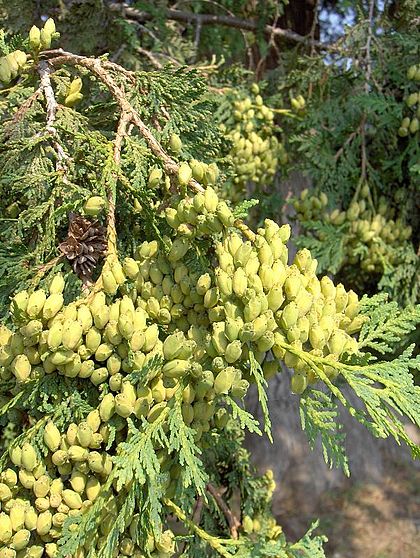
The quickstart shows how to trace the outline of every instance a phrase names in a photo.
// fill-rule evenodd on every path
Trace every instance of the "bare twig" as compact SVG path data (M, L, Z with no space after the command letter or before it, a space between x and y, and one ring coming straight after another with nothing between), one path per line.
M152 64L152 65L158 69L162 69L163 68L163 64L158 60L154 53L151 52L141 47L137 47L136 50L138 53L148 58Z
M315 0L315 5L313 11L314 16L309 37L310 37L310 42L311 48L310 55L312 58L315 54L315 34L318 23L318 0Z
M119 122L114 143L114 162L118 165L120 164L121 156L121 149L124 138L128 133L127 131L127 127L130 122L132 117L131 113L122 113Z
M314 16L309 36L310 38L310 57L313 58L315 54L315 34L318 22L318 0L315 0L315 4L313 12ZM312 96L313 88L313 84L311 80L308 89L308 98L310 99Z
M173 175L177 175L179 168L178 163L166 153L162 146L143 121L137 112L127 99L124 93L114 80L104 68L101 60L97 59L88 58L62 51L60 56L54 57L48 61L53 66L60 66L65 64L78 65L88 68L93 73L105 84L121 109L121 113L130 115L130 121L137 127L147 143L152 152L160 159L167 174ZM235 225L249 240L255 240L255 235L242 221L236 220ZM203 186L193 178L189 183L189 187L196 192L204 192ZM53 54L58 53L55 50Z
M202 24L201 17L199 17L196 22L195 36L194 45L196 49L198 49L200 41L202 26Z
M232 539L238 539L238 529L240 525L239 521L227 505L223 499L222 494L227 490L223 488L219 490L210 483L208 483L206 487L209 493L213 496L218 506L224 515L228 523Z
M337 151L334 156L335 163L340 158L343 153L345 149L353 140L361 130L361 124L351 133L350 133L346 140L343 144ZM363 123L363 118L362 121Z
M219 2L215 0L202 0L203 3L206 3L216 7L219 10L223 10L227 15L235 17L235 14L225 6ZM243 29L239 29L243 39L245 47L246 52L249 53L250 47L249 41L244 30ZM181 0L172 6L173 9L177 9L182 4L189 3L190 0ZM250 63L253 56L248 54ZM201 34L202 24L200 24L200 32ZM197 48L199 46L197 43Z
M110 57L110 61L114 63L116 63L119 58L126 48L126 44L124 43L122 43L118 48L115 53L113 53Z
M194 525L198 526L200 525L203 508L204 504L204 500L203 496L198 496L197 500L196 501L191 519L191 521ZM187 542L183 542L179 547L178 552L177 550L176 556L178 557L182 556L183 553L185 549L186 543Z
M193 523L199 526L200 522L204 504L204 500L202 496L199 496L196 502L192 518Z
M256 32L261 28L257 21L243 19L232 16L217 15L209 14L198 14L187 11L171 9L166 9L164 14L167 19L188 23L196 23L200 21L202 25L218 25L241 29L247 31ZM318 41L312 41L306 37L298 34L293 31L279 28L271 25L264 25L264 32L269 35L273 34L277 38L288 40L300 44L306 45L311 43L318 49L331 51L337 51L336 45L328 45ZM108 6L110 10L120 12L124 17L142 22L150 21L154 18L153 14L133 8L123 3L110 2Z
M279 50L277 47L275 39L274 30L276 28L279 17L279 7L276 8L276 13L273 24L271 33L270 34L267 46L275 49L277 54L279 55ZM257 82L260 78L261 70L269 54L270 48L267 48L266 54L260 58L255 71L255 75Z

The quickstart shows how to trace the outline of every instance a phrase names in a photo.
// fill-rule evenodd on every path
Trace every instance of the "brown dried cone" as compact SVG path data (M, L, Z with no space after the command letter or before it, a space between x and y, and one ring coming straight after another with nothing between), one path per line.
M72 265L74 271L83 281L91 278L92 273L101 257L106 253L107 246L106 235L106 228L100 225L97 220L90 221L78 214L70 213L69 218L69 226L67 238L58 247Z

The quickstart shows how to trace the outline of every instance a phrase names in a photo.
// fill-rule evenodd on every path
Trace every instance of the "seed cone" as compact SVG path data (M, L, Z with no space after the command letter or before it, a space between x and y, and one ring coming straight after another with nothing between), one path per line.
M59 246L59 250L64 254L71 264L75 273L83 279L89 279L98 262L105 254L107 246L106 237L106 231L105 227L101 226L98 221L91 221L77 214L71 213L69 219L69 225L68 234L65 240Z

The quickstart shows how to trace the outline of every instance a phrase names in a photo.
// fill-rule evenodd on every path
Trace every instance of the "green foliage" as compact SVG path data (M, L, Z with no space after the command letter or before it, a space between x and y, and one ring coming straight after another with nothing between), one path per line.
M342 268L344 257L344 243L348 232L348 228L345 224L338 226L320 221L302 221L302 235L297 236L296 243L299 248L307 248L318 261L320 272L330 272L334 274Z
M252 351L250 351L249 355L250 373L256 384L258 393L259 402L263 413L264 421L264 431L272 443L271 426L271 421L269 415L268 405L268 401L266 389L268 385L267 381L265 380L261 366L256 359Z
M338 409L337 404L331 394L327 394L318 390L310 390L307 395L301 398L300 403L300 411L302 427L306 432L311 447L314 448L316 441L320 435L325 462L331 467L339 467L348 475L350 474L347 457L344 448L345 435L342 431L342 426L337 423Z
M399 347L401 340L407 337L410 332L416 330L418 324L420 319L420 306L410 307L401 310L395 302L388 302L386 295L377 295L370 298L365 297L361 302L362 306L362 312L369 316L369 320L364 324L360 332L359 343L360 348L373 350L379 354L394 353Z

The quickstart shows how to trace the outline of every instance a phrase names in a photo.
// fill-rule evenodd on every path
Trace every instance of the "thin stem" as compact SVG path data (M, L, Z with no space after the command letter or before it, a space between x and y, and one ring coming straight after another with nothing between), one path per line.
M199 496L195 505L194 511L193 513L192 520L194 524L199 525L201 518L204 504L204 500L203 496Z
M316 0L315 5L313 11L314 16L309 36L310 38L310 56L312 59L315 55L315 34L318 22L318 0ZM313 86L312 80L309 85L308 92L308 99L312 98Z
M238 539L238 528L240 525L239 521L230 509L222 498L222 494L227 489L218 489L209 482L206 487L208 491L213 497L221 510L225 516L228 523L232 539Z
M200 523L204 505L204 500L203 496L199 495L197 499L195 504L194 509L191 520L194 525L199 526ZM186 546L186 542L183 542L180 546L176 555L178 557L183 555Z
M341 147L339 148L334 156L334 160L335 162L340 158L344 151L346 147L350 144L360 131L361 129L361 123L348 137Z
M136 47L136 51L140 54L147 57L155 68L159 69L163 69L163 64L160 63L155 54L141 47Z
M375 0L370 0L369 8L368 23L368 29L366 45L365 51L366 59L366 67L365 90L367 94L369 91L369 83L371 76L372 70L371 49L371 45L373 34L373 22L374 24L373 18L375 6Z

